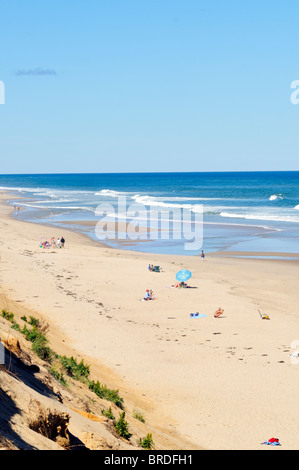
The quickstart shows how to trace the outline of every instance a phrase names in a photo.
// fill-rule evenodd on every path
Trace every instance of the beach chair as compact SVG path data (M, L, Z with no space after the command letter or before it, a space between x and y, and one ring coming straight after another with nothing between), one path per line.
M258 309L259 314L262 320L263 319L270 320L270 317L269 316L265 314L261 314L261 313Z

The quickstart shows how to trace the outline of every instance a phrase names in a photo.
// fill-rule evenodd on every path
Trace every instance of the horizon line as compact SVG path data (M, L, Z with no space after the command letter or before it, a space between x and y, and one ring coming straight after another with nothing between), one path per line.
M142 174L178 174L182 173L189 174L219 173L282 173L280 172L289 173L294 173L299 172L299 170L224 170L220 171L210 170L206 170L204 171L150 171L152 172L144 171L138 171L116 172L109 172L111 171L103 172L60 172L32 173L6 173L0 174L0 176L26 176L63 175L103 175Z

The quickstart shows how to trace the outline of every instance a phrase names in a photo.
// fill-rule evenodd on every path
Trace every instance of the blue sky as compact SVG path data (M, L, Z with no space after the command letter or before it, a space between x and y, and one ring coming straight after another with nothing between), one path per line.
M5 84L5 104L0 106L0 137L1 173L113 172L164 171L204 171L299 170L299 106L291 103L291 82L299 79L298 45L299 41L298 14L298 0L231 1L171 0L75 0L71 1L1 0L1 36L0 79Z

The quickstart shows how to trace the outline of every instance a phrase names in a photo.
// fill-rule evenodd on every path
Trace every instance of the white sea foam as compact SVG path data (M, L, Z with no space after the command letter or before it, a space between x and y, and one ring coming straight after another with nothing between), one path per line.
M212 214L219 215L221 211L224 211L236 208L233 206L229 206L223 205L219 206L207 205L203 203L201 204L183 204L168 202L164 202L170 200L174 200L174 198L163 198L137 194L131 197L135 202L146 207L152 208L157 207L163 209L163 208L167 211L178 209L186 210L194 213L195 214L202 212L206 214ZM209 201L214 200L214 198L206 199L204 200ZM183 201L183 198L177 198L178 201ZM186 200L196 200L190 198L186 198ZM242 207L241 209L246 210L246 207ZM202 198L197 198L198 200L202 200Z
M56 201L50 200L38 200L34 201L34 204L39 204L52 205L53 203L57 204L61 203L65 203L78 202L78 200L76 199L65 199L61 198L59 199L54 200Z
M95 192L94 195L97 196L116 197L114 198L127 195L129 193L123 192L121 192L113 190L107 189L103 189L103 190Z
M279 215L270 214L258 213L239 213L221 212L220 215L221 217L232 218L240 218L250 220L261 220L277 222L288 222L297 223L299 222L299 218L298 216L286 215L279 214Z
M154 197L145 195L143 196L137 194L131 197L136 202L145 206L154 206L167 208L171 209L178 208L188 209L192 209L192 205L190 204L171 204L161 201Z
M37 204L32 204L20 202L18 202L18 206L24 207L41 209L45 210L45 209L49 210L51 209L55 209L60 210L58 209L68 210L87 211L95 213L95 209L89 207L83 206L58 206L52 205L49 207L42 206Z
M6 187L0 186L0 190L7 191L11 191L21 193L30 193L34 196L46 197L53 198L61 198L79 195L91 195L95 193L93 191L83 190L64 190L45 188L40 188L18 187Z
M234 198L223 198L203 197L178 197L180 196L174 197L166 197L161 196L155 198L159 201L203 201L208 201L227 200L231 200Z
M170 206L174 206L176 204L165 204L168 202L172 203L173 202L177 203L178 202L183 202L183 204L178 204L175 206L184 208L188 207L188 204L184 204L185 201L211 201L234 200L231 198L225 198L191 197L178 197L180 196L174 197L154 196L136 194L136 195L132 196L132 199L142 204L147 205L160 205L166 207ZM190 209L192 206L192 204L189 204Z
M274 194L270 196L269 200L272 201L278 199L283 199L283 196L280 194Z
M1 186L0 189L1 190L6 191L4 190L10 191L23 192L27 192L36 193L36 191L40 191L42 189L40 188L36 188L18 187L5 187ZM47 189L44 189L44 191L47 191Z

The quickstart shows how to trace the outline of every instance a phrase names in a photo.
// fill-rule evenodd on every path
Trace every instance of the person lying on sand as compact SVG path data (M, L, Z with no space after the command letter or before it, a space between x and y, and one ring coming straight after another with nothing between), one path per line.
M223 314L224 310L225 309L222 309L219 307L214 314L214 317L217 318L222 314Z
M179 285L180 288L188 288L189 286L184 282L180 282Z
M178 282L180 283L171 286L171 287L178 288L188 288L189 286L184 282Z

